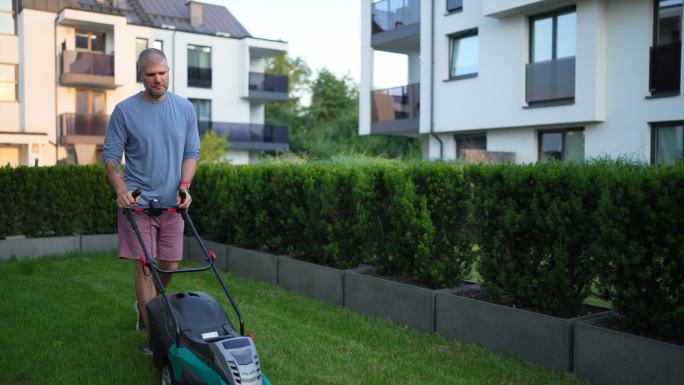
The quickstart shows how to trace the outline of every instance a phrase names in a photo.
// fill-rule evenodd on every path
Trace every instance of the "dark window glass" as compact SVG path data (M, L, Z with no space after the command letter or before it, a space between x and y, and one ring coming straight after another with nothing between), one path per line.
M105 53L105 34L101 32L81 31L76 31L76 38L75 45L77 49L84 50L101 52Z
M188 45L188 86L207 88L211 88L212 84L211 51L211 47L205 47L192 45Z
M532 62L540 62L569 57L574 57L576 54L576 37L577 33L576 28L576 14L575 10L568 10L531 18L531 53L530 57Z
M454 35L450 37L450 68L449 77L453 79L465 75L477 74L479 61L479 40L477 31L470 31L470 32Z
M663 164L670 165L679 163L683 163L684 155L684 122L673 123L660 125L653 127L653 141L652 145L654 148L653 155L653 162L656 164Z
M211 127L211 118L212 114L211 107L211 100L201 99L192 99L187 99L192 103L196 110L199 131L200 135L206 133Z
M551 161L578 162L584 161L584 134L583 130L576 130L555 131L545 132L539 132L539 159L544 162Z
M447 12L452 12L460 10L462 10L463 0L447 0Z
M89 37L88 32L76 32L76 43L75 45L77 49L81 49L88 50L89 48Z
M81 114L106 114L106 95L105 91L96 90L76 89L76 113Z
M656 6L656 22L655 45L665 45L675 43L681 41L682 14L683 0L658 0Z

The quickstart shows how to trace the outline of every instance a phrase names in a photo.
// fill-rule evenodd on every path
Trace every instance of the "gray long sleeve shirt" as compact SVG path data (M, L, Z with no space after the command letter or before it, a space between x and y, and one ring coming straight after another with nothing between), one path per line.
M160 103L152 103L139 93L124 100L115 107L110 119L104 142L104 163L113 160L120 163L123 151L125 155L126 165L124 172L124 180L129 190L142 189L140 204L146 205L151 199L158 199L162 205L175 205L177 193L181 179L182 162L186 159L199 160L200 145L196 114L193 105L186 99L167 91L166 98Z

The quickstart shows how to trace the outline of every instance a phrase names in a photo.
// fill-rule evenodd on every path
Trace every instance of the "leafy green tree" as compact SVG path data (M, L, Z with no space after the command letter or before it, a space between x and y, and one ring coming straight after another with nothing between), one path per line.
M210 164L227 162L225 156L229 149L228 137L228 133L219 136L215 131L209 130L202 136L200 144L200 163L206 163Z

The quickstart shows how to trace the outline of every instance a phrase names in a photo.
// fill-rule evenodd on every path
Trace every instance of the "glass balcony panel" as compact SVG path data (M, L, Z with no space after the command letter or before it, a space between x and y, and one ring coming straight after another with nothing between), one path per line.
M681 41L669 44L655 46L650 48L650 91L652 94L665 93L680 93L681 74L680 70L681 66Z
M63 51L63 59L62 74L81 74L85 75L114 76L114 56L100 53L81 51Z
M63 124L62 129L62 135L65 136L77 135L82 136L104 136L108 125L109 115L103 114L91 114L69 113L65 113L62 120Z
M380 33L420 22L420 0L384 0L372 3L372 33Z
M263 73L251 72L249 74L249 91L256 91L270 92L283 93L288 93L288 79L287 75L279 75Z
M526 64L526 96L527 102L531 104L541 102L557 101L574 99L575 95L575 57L567 58L531 63Z
M239 123L217 122L212 122L212 129L219 135L224 135L227 131L229 142L241 142L264 143L288 143L288 126L265 124Z
M419 109L420 83L410 84L410 85L375 91L372 92L372 101L373 105L372 112L372 122L378 122L389 121L401 119L411 119L419 117Z

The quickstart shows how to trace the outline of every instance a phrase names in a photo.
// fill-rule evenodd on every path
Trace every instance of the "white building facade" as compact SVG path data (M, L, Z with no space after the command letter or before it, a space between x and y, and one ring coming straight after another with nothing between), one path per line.
M253 38L225 7L179 0L38 0L34 1L0 0L0 65L0 165L52 165L69 159L83 165L100 161L103 141L109 117L117 103L142 89L142 84L136 80L136 61L138 53L145 48L154 47L164 51L171 69L169 90L189 99L197 108L200 133L212 129L219 133L228 133L230 150L227 156L233 163L242 164L252 162L264 152L288 149L288 127L265 125L265 103L287 99L287 77L264 74L266 57L286 52L288 46L284 42Z
M401 135L420 136L424 144L424 157L428 159L529 163L550 159L576 161L605 157L622 157L652 163L682 163L684 143L684 98L681 94L682 60L681 40L682 0L386 0L380 1L362 0L362 74L360 94L360 134ZM374 51L386 51L408 55L408 83L386 91L373 89Z

